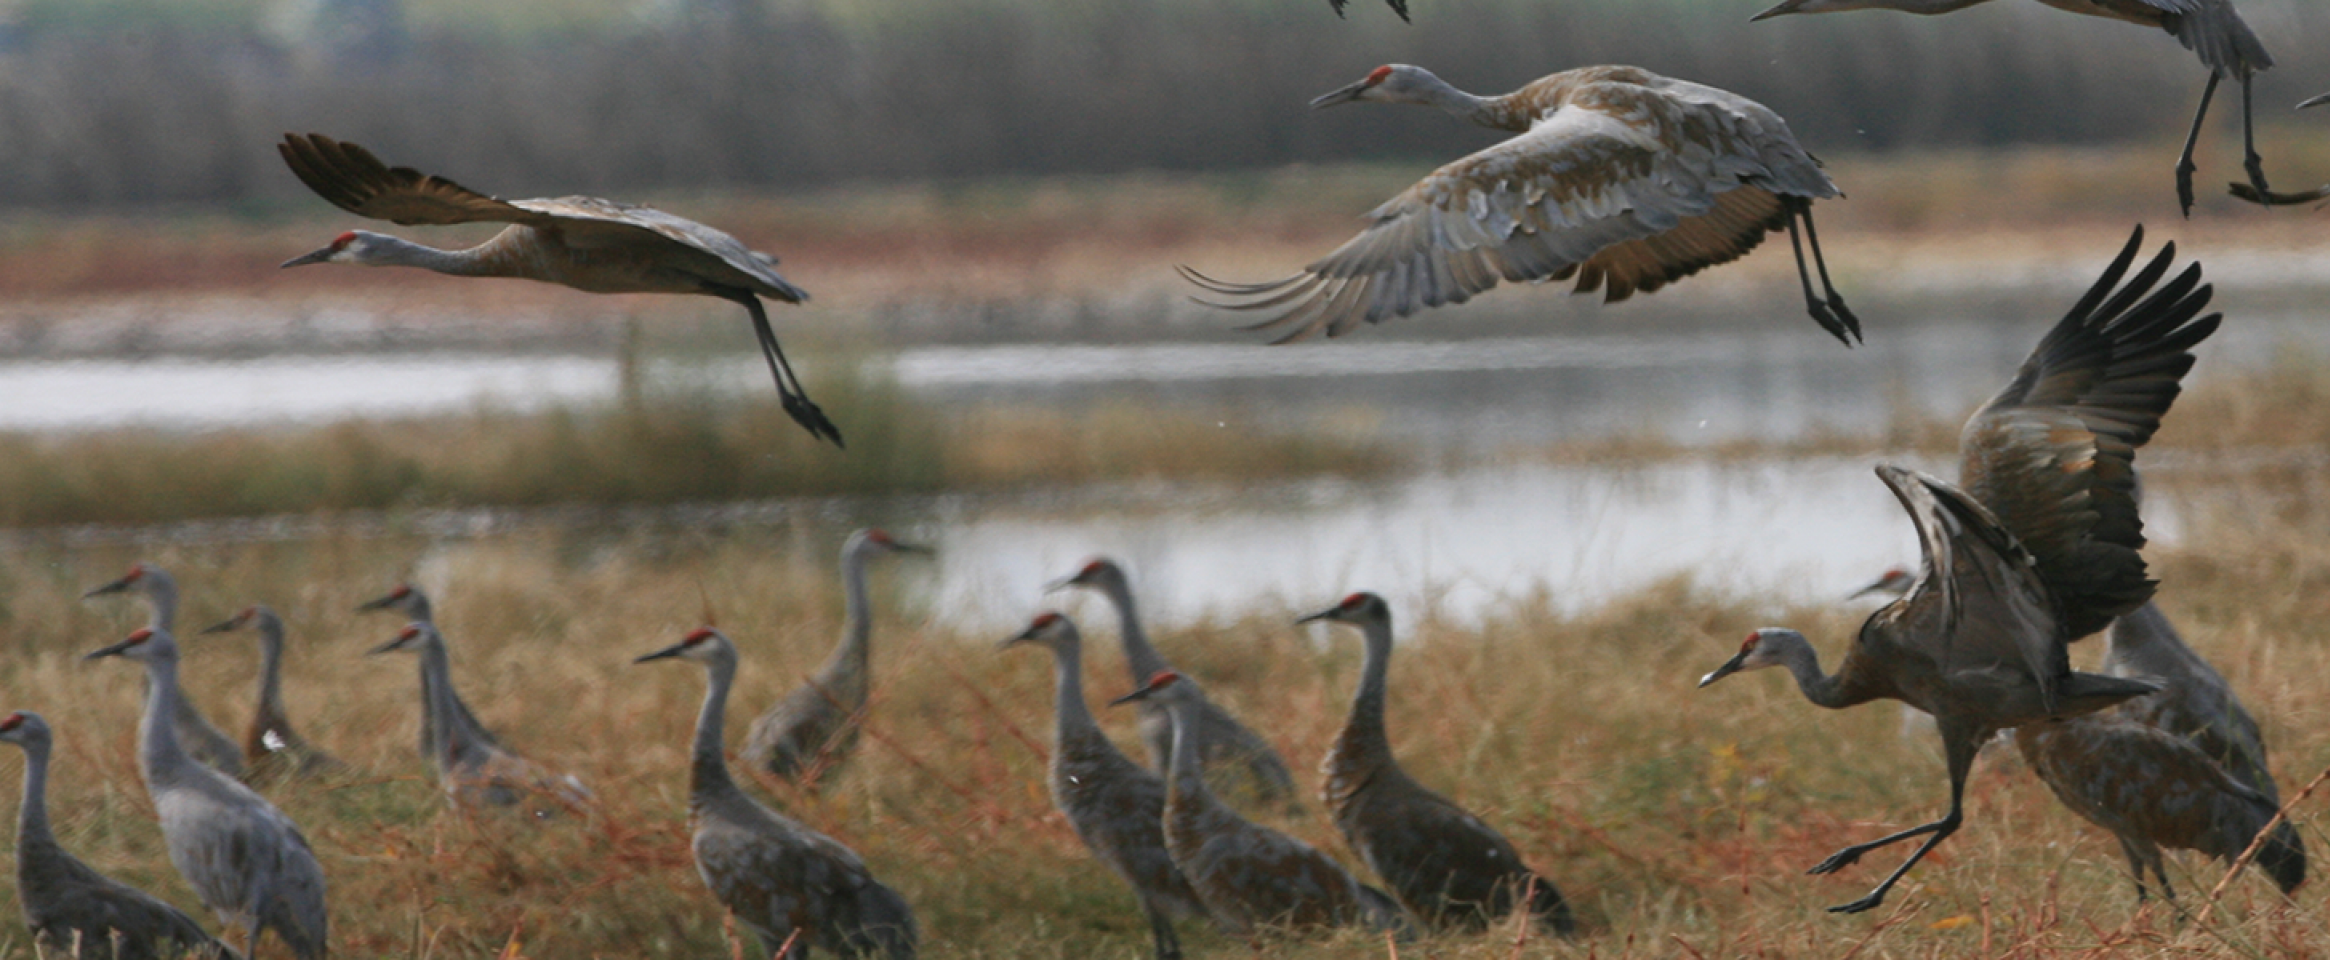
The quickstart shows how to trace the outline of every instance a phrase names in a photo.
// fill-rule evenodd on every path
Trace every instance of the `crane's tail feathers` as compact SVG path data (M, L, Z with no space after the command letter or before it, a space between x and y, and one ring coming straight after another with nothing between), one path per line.
M2292 823L2285 820L2277 824L2254 858L2256 863L2276 884L2284 894L2288 894L2304 883L2306 876L2306 855L2302 839Z

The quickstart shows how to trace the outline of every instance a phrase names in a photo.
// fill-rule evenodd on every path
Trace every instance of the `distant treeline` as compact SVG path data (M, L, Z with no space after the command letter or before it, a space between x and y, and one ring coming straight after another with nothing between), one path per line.
M1417 25L1403 26L1377 0L1354 0L1348 20L1336 20L1323 0L934 0L881 16L824 5L727 0L753 12L715 26L679 17L578 34L495 37L411 27L383 43L337 47L219 23L163 23L107 29L20 29L0 42L0 205L54 208L283 198L299 191L270 148L280 132L313 130L370 145L386 156L506 194L814 185L841 180L1239 167L1376 158L1444 158L1493 136L1420 111L1359 107L1312 115L1304 103L1386 61L1414 62L1485 94L1567 67L1619 61L1736 90L1778 108L1816 152L1841 153L1929 146L2167 138L2186 121L2206 72L2165 34L2013 0L1933 19L1873 11L1748 23L1762 0L1416 0ZM2330 86L2330 72L2311 59L2330 39L2330 8L2296 0L2244 0L2242 8L2286 65L2260 80L2260 114L2278 120L2295 100ZM2238 114L2230 85L2219 100L2228 123Z

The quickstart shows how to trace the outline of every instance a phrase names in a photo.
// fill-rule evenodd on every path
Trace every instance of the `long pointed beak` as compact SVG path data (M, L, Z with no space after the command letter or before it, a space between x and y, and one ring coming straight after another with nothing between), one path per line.
M1048 594L1077 587L1080 583L1076 575L1071 575L1051 581L1044 586L1043 592Z
M1127 703L1139 701L1147 699L1155 688L1144 687L1110 701L1106 706L1113 707Z
M332 247L326 246L315 251L284 261L279 268L288 268L311 264L327 262L336 251Z
M355 608L355 612L368 612L388 608L399 599L394 593L361 604Z
M1883 592L1888 589L1888 578L1881 578L1859 588L1848 595L1845 599L1849 601L1858 599L1871 594Z
M1361 80L1318 97L1309 102L1309 107L1315 110L1356 101L1370 85L1367 81Z
M1297 625L1330 619L1339 611L1340 606L1325 609L1303 616L1294 621Z
M632 661L634 665L665 659L676 658L680 656L688 644L683 642L639 657Z
M1778 16L1796 13L1806 0L1781 0L1783 1L1751 17L1749 22L1755 22Z
M408 642L407 638L400 637L366 651L365 656L375 656L401 650Z
M123 578L89 590L82 595L82 599L86 599L128 591L131 587L133 581L129 578Z
M2328 103L2330 103L2330 93L2325 93L2302 102L2297 105L2297 109L2304 109Z
M893 541L891 546L894 551L925 556L935 556L937 552L934 547L922 544Z
M241 621L234 619L229 620L198 630L198 634L208 634L229 632L236 629Z
M135 645L140 641L132 640L123 641L94 651L84 656L84 661L92 660L122 655L127 650Z
M1697 686L1703 688L1741 670L1749 652L1743 650L1721 666L1704 676Z

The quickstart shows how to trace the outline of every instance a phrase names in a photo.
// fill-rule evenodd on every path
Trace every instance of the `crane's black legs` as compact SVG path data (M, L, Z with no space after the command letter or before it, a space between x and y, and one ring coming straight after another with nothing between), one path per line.
M1958 829L1964 820L1962 802L1964 785L1980 743L1989 736L1987 732L1959 731L1955 737L1947 726L1943 730L1951 780L1951 799L1949 811L1942 819L1915 827L1872 841L1844 848L1809 870L1808 874L1828 874L1851 865L1867 852L1920 835L1932 835L1866 896L1853 902L1828 908L1832 913L1858 913L1878 907L1894 885L1931 850Z
M2249 122L2250 117L2248 92L2249 78L2243 78L2244 93L2244 128L2247 151L2246 160L2250 183L2231 183L2231 193L2238 198L2261 205L2300 205L2330 198L2330 184L2307 191L2287 194L2272 191L2266 185L2262 171L2262 161L2255 149L2253 130ZM2330 102L2330 94L2299 103L2300 109Z
M1788 198L1787 227L1809 313L1819 325L1849 347L1862 338L1860 323L1835 290L1827 272L1810 213L1810 201L1800 198ZM1825 299L1815 293L1806 263L1807 240L1811 250L1811 259L1819 274ZM1803 236L1798 233L1798 220L1802 220Z
M838 448L846 448L840 432L819 407L807 398L805 390L785 359L764 308L755 295L748 291L729 287L707 286L708 293L742 304L749 312L760 347L780 393L781 404L786 413L813 436L830 441Z
M1164 909L1144 902L1143 906L1152 927L1156 960L1182 960L1182 951L1170 917Z
M2208 108L2221 78L2219 74L2212 70L2206 84L2175 170L2178 198L2182 214L2188 219L2194 202L2192 178L2196 168L2193 156Z

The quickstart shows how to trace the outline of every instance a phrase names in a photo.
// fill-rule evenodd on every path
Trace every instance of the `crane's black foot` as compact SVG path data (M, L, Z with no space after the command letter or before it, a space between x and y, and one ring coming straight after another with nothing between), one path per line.
M2191 210L2195 201L2192 183L2193 175L2197 167L2188 157L2176 167L2176 179L2180 210L2184 218L2189 219Z
M2229 192L2235 197L2254 204L2269 206L2280 206L2299 205L2330 199L2330 184L2299 193L2284 193L2259 189L2255 184L2236 182L2229 184Z
M1809 875L1821 875L1833 873L1855 864L1866 851L1859 847L1848 847L1838 851L1805 872Z
M1853 902L1828 908L1826 912L1845 914L1850 914L1864 912L1875 908L1884 902L1884 893L1880 890Z
M797 423L813 436L830 442L839 449L846 449L840 432L819 407L803 395L787 392L782 397L783 410Z

